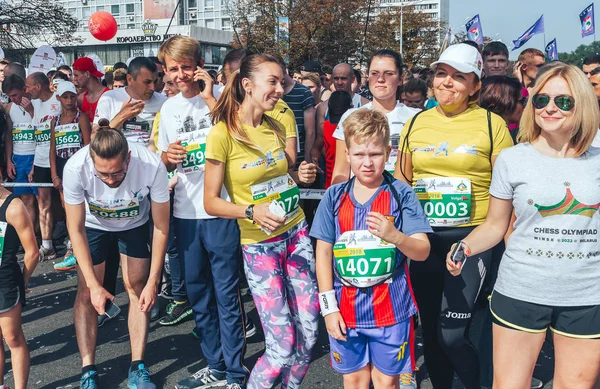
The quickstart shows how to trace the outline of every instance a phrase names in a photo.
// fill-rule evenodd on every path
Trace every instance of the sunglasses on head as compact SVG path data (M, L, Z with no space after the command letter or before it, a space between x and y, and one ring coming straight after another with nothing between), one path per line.
M574 108L575 102L574 98L568 95L560 95L552 97L546 94L537 94L533 96L532 101L533 106L537 109L543 109L553 100L555 104L560 110L565 111L570 111Z

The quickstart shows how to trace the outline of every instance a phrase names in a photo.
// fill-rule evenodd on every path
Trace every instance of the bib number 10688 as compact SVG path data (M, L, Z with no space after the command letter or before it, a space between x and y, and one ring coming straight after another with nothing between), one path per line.
M381 258L347 257L342 259L337 260L338 269L342 276L378 276L391 273L393 264L391 257Z

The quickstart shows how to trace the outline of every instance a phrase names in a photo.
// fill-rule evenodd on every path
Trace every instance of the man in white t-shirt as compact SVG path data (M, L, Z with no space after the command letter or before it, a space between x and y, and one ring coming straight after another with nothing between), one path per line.
M29 175L29 181L37 183L52 183L49 158L50 152L50 122L61 113L61 106L55 95L50 89L50 82L46 75L40 72L29 74L26 80L26 91L31 95L34 114L32 122L34 127L35 154L33 168ZM40 250L40 260L50 260L56 258L56 253L52 242L54 223L51 206L52 200L52 187L39 187L37 197L39 213L40 230L42 237L42 246Z
M145 57L136 57L130 63L127 70L127 87L114 89L103 94L98 101L94 122L96 129L99 119L108 119L112 128L121 129L130 143L136 143L144 145L154 151L156 146L149 141L155 116L166 100L166 96L155 92L155 87L158 77L157 64Z
M168 170L177 172L178 182L175 191L173 215L179 255L183 258L185 279L189 302L194 312L197 331L208 366L179 382L177 388L184 389L224 386L228 389L241 388L248 378L249 370L243 365L244 331L239 294L239 229L236 220L211 217L205 212L203 199L206 138L212 126L208 111L217 104L213 92L213 82L209 74L198 66L200 59L200 46L197 40L182 36L174 36L163 43L158 52L159 59L165 66L166 72L181 92L164 103L160 113L158 149L162 152L162 159ZM221 192L221 198L228 198L224 187ZM202 91L198 81L203 81L205 87Z
M77 341L82 361L82 374L80 388L98 388L98 375L95 364L95 353L98 329L97 314L104 315L106 302L115 298L102 287L105 269L114 257L108 254L118 248L121 262L124 283L129 299L129 313L128 322L132 359L128 380L128 388L155 389L144 362L144 355L151 309L156 302L158 285L160 280L167 242L169 226L169 195L167 173L164 165L154 153L142 146L128 143L123 134L115 129L99 128L88 146L84 147L69 159L64 169L63 191L69 234L78 264L78 288L74 308L74 317ZM153 234L150 242L150 212L153 220ZM107 314L116 315L108 303ZM148 251L151 244L152 254Z

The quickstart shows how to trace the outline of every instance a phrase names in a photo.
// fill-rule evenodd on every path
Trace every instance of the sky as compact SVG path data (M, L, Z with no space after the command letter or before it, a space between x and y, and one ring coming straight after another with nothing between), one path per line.
M474 15L479 14L484 35L496 40L500 40L512 50L512 42L524 33L529 27L533 25L540 15L544 15L546 43L556 38L559 52L570 52L576 49L579 45L591 43L595 40L593 36L582 38L579 13L594 1L590 0L450 0L450 24L453 32L465 32L464 24ZM533 47L544 51L544 35L535 35L527 44L511 53L510 58L514 60L522 49ZM595 1L596 29L600 40L600 1Z

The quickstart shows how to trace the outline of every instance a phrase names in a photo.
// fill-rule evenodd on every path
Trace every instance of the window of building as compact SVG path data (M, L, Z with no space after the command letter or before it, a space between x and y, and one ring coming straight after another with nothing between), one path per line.
M205 7L208 8L214 8L214 0L205 0Z
M206 27L208 28L212 28L214 29L215 27L215 23L214 19L206 19L205 24L206 22Z
M111 14L114 16L119 15L120 11L119 5L111 5Z
M231 19L226 18L222 19L222 29L225 30L232 30L231 21L229 20Z
M91 14L91 12L90 7L83 7L82 10L82 18L88 20Z
M127 15L131 15L134 14L134 4L126 4L126 13Z
M196 8L198 7L197 2L197 0L188 0L188 8Z
M96 9L96 11L104 11L105 7L103 6L97 6Z
M136 28L135 24L127 24L127 29L134 29Z

